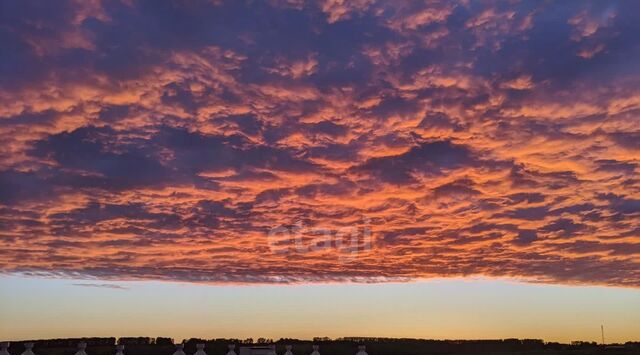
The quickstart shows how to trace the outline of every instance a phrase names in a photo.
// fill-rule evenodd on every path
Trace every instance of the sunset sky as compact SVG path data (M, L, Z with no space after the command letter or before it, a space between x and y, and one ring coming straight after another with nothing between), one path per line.
M613 341L640 340L640 1L378 1L369 0L159 1L0 1L0 338L17 339L83 336L141 335L182 337L243 337L384 336L430 338L540 338L563 341L599 340L602 323Z

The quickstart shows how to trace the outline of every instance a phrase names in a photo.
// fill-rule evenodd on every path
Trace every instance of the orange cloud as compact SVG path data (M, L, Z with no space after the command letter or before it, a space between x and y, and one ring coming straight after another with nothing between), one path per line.
M592 8L582 4L511 4L330 1L322 3L267 3L254 7L224 3L138 9L138 3L71 2L55 10L26 6L8 16L1 33L12 53L0 60L0 226L0 272L110 279L148 279L224 283L289 282L371 282L479 275L553 283L640 286L640 218L638 82L633 3L619 4L620 8Z

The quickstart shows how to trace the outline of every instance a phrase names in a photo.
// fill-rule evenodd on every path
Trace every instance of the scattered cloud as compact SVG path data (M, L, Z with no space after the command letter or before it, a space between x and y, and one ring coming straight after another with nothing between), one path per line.
M75 283L71 285L74 286L82 287L97 288L101 288L119 290L127 290L130 288L115 284L109 284L103 283L99 284L95 283Z

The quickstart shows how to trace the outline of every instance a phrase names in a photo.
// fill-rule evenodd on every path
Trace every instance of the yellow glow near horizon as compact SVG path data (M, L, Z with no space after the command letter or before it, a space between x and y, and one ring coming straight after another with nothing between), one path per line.
M606 342L623 342L637 339L640 330L640 291L636 289L528 284L497 280L439 280L410 283L372 284L335 284L259 286L222 286L153 282L93 282L61 279L32 279L11 276L0 278L1 313L0 328L4 338L15 340L67 337L100 336L167 336L177 339L196 337L205 338L277 338L286 337L308 339L318 336L338 337L347 336L366 336L451 339L539 338L548 341L569 342L575 340L600 341L600 324L605 326Z

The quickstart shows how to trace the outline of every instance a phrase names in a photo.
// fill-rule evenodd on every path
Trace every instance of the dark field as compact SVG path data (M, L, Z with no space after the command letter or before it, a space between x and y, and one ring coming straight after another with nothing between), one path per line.
M579 342L570 344L546 343L540 340L520 340L516 339L494 340L428 340L406 339L348 338L337 340L324 340L308 341L289 339L283 339L273 342L261 339L256 343L251 340L223 339L210 340L192 339L186 341L184 350L187 355L195 354L197 343L205 343L207 355L225 355L229 344L236 344L236 353L239 353L239 347L244 346L275 344L277 354L282 355L285 351L285 345L292 344L294 355L309 355L312 351L312 344L319 344L321 355L356 355L359 345L366 345L366 352L371 355L411 355L434 354L541 354L549 355L558 354L640 354L640 342L602 346L595 343ZM115 343L125 344L124 355L172 355L175 349L171 339L165 338L122 338L117 340L113 338L86 338L84 339L60 339L35 341L34 351L35 355L73 355L76 351L76 344L81 341L87 342L87 355L115 355ZM20 355L24 349L22 342L14 342L9 349L11 355Z

